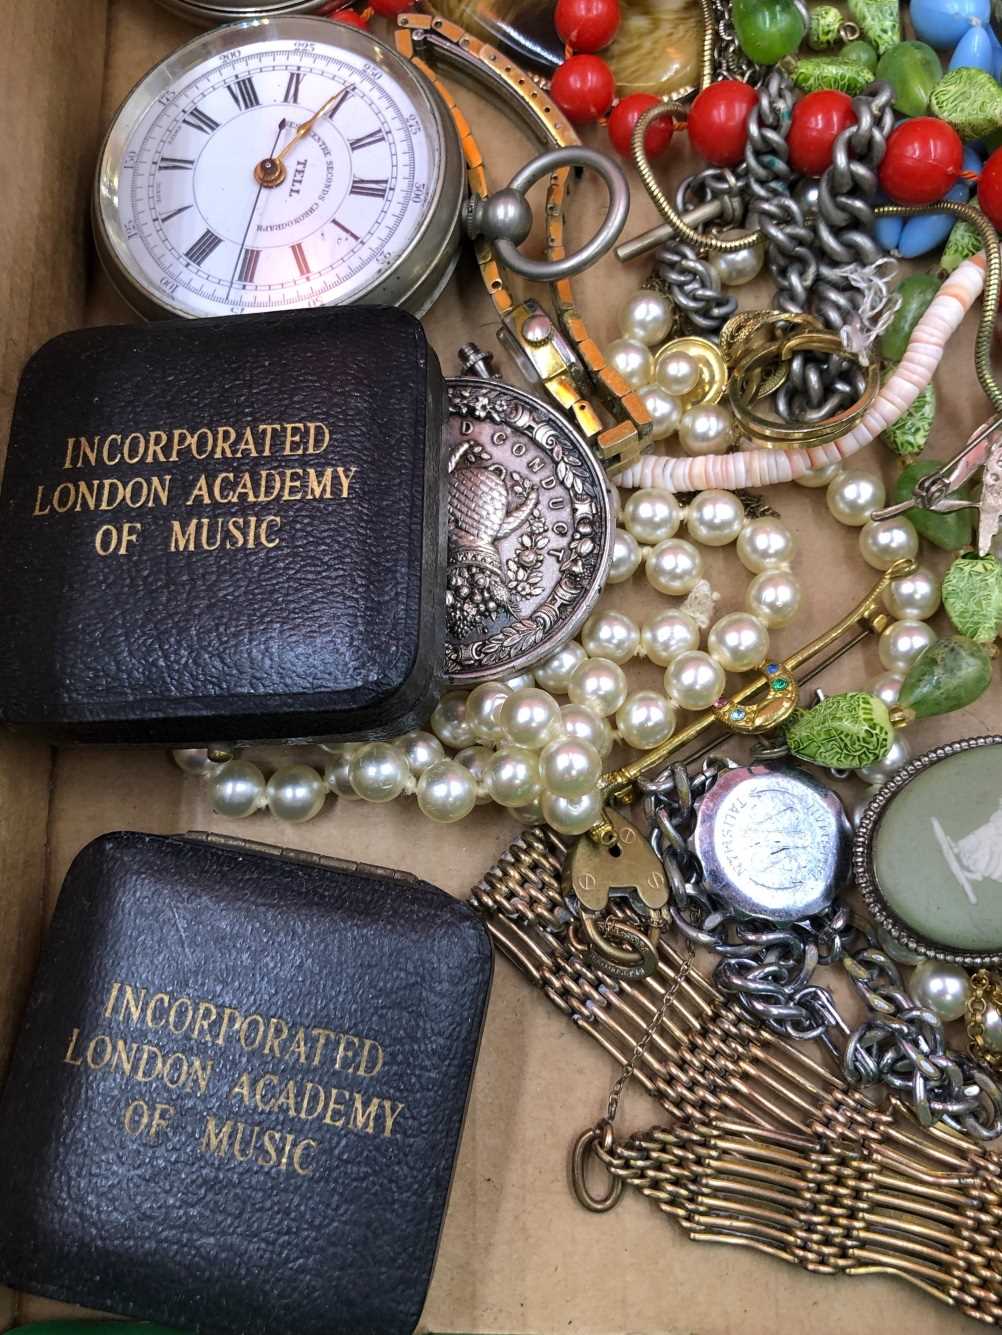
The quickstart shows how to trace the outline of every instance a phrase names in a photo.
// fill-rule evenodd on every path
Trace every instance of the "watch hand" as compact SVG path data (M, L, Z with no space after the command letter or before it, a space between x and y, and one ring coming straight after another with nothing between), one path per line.
M229 298L243 255L246 242L256 214L262 191L267 183L258 176L258 170L267 162L274 160L273 155L283 132L287 127L287 121L283 118L279 124L271 153L258 167L255 171L255 176L259 182L243 237L239 247L236 262L227 289L227 299Z
M292 147L308 133L319 119L336 103L345 99L355 85L349 85L331 96L308 121L299 126L295 134L277 155L276 161L281 162Z
M308 134L319 118L335 105L344 101L353 89L354 85L347 85L333 95L303 124L298 127L295 133L276 155L274 147L269 156L257 164L254 173L255 177L261 186L274 189L286 180L287 170L283 160L292 147Z

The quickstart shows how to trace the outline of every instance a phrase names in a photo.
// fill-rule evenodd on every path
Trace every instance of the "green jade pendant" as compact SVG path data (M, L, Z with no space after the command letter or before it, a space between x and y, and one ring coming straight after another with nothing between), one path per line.
M787 56L796 52L805 36L805 27L803 17L792 0L733 0L731 11L732 22L742 50L749 59L759 64L774 65Z
M992 643L1002 631L1002 565L996 557L989 555L984 557L973 556L960 558L954 561L944 577L942 591L944 609L959 634L979 643Z
M917 41L905 41L899 43L884 53L878 64L875 78L888 81L894 90L894 107L904 115L917 116L925 114L934 89L942 77L942 66L937 52L925 43Z
M914 662L906 675L898 697L898 707L920 718L941 715L965 708L979 698L990 684L992 676L991 658L983 646L964 636L953 636L934 641Z
M853 769L874 763L884 758L892 745L894 733L887 708L880 699L862 692L853 692L826 697L809 710L797 712L786 727L786 740L790 751L801 759L830 768Z

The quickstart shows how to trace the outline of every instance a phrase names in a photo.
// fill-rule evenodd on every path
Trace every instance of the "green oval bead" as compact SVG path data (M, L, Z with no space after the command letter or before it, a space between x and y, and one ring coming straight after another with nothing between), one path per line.
M878 62L878 56L874 47L868 41L857 39L846 44L839 54L839 59L861 64L872 72L876 70Z
M943 71L939 55L933 48L920 41L903 41L885 52L877 66L875 78L889 82L894 90L894 107L906 116L921 116L926 112L932 92L942 77Z
M992 672L991 658L984 647L965 637L955 636L937 639L915 660L905 677L898 698L899 707L913 711L917 718L937 716L967 707L981 696L991 682Z
M936 412L936 395L935 386L931 383L924 387L908 410L884 432L882 438L887 445L899 458L908 459L921 454L931 432Z
M824 51L832 49L838 44L840 31L843 21L843 16L837 8L831 5L818 5L810 10L810 26L808 34L808 46L814 51Z
M792 79L796 87L807 93L824 90L837 90L852 96L859 95L872 81L872 72L861 63L828 57L809 57L798 60L793 70Z
M758 64L773 65L798 49L805 36L805 27L803 17L792 0L733 0L731 15L733 26L742 50L748 58Z
M908 276L896 288L895 295L900 298L900 303L889 325L880 337L879 350L882 357L896 363L904 357L910 337L917 323L937 294L940 287L940 280L934 274L920 273Z
M984 242L978 229L965 219L959 219L954 225L947 240L940 259L940 269L947 274L953 272L962 262L978 253L984 246Z
M828 767L852 769L871 764L885 757L893 741L894 735L887 708L879 698L861 692L853 692L826 697L810 709L796 713L787 725L786 738L790 751L802 759Z
M859 25L864 35L881 54L902 41L899 0L849 0L848 8L852 17Z
M980 643L991 643L1002 633L1002 564L995 556L965 556L954 561L945 575L942 586L943 606L951 622L960 635Z
M1002 127L1002 88L988 72L970 67L960 67L946 73L934 89L929 100L929 110L954 128L963 140L970 140L984 138Z
M907 511L907 517L914 526L918 533L943 550L957 551L971 544L973 530L973 511L969 510L941 513L916 507ZM912 496L919 478L939 468L941 463L931 460L918 460L908 465L897 478L893 490L893 501L897 503L906 500ZM971 493L969 487L955 493L959 499L967 499Z

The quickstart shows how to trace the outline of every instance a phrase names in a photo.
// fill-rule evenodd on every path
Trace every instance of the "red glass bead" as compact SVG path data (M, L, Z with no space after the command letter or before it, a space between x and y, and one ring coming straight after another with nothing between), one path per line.
M557 0L553 21L558 35L564 43L575 51L587 53L597 52L610 44L616 34L620 21L619 0Z
M723 80L709 86L699 93L689 111L687 125L692 146L709 164L717 166L735 166L743 159L747 135L747 122L751 111L757 102L757 95L754 89L741 81Z
M660 105L660 99L650 94L638 93L626 96L619 101L610 114L607 127L610 139L616 151L625 157L630 158L633 132L639 118L651 108ZM674 125L670 115L666 115L654 121L647 129L644 135L644 147L649 158L656 158L668 148L674 132Z
M393 18L408 11L413 7L415 0L367 0L374 12L384 17Z
M570 55L552 75L550 90L552 98L572 122L578 124L594 122L607 113L615 96L615 81L609 66L599 57L589 54Z
M963 167L963 145L956 131L945 122L933 117L917 117L905 121L893 130L887 141L886 151L879 170L880 185L892 200L899 203L920 205L937 202L951 189Z
M368 25L368 20L363 14L351 9L342 9L337 11L331 11L327 15L331 20L345 25L362 29L366 29Z
M857 120L850 97L843 92L823 90L810 93L799 101L794 108L787 139L790 163L798 173L810 176L819 176L831 165L833 144L843 131L855 124Z
M997 149L986 161L981 172L978 187L978 201L983 211L998 230L1002 225L1002 149Z

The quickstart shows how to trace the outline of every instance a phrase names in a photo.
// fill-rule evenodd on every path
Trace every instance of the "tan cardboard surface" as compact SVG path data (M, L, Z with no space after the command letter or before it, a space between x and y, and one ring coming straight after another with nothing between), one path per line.
M696 1246L638 1196L606 1216L588 1215L574 1202L566 1179L571 1140L600 1114L615 1071L607 1058L500 960L440 1255L422 1325L431 1331L604 1335L760 1335L793 1328L872 1335L910 1328L936 1335L968 1329L965 1319L897 1280L818 1278L739 1248ZM6 412L18 369L31 347L59 328L132 319L100 276L86 241L86 195L99 131L134 80L195 30L144 0L0 0L0 75L5 121L6 161L14 150L22 172L0 211L0 233L9 262L4 271L5 339L0 383ZM50 910L69 862L87 840L115 827L169 832L202 827L406 868L461 896L516 833L497 809L484 808L459 826L442 830L402 803L388 811L358 803L332 807L307 827L280 826L263 816L239 824L212 817L201 784L183 777L160 751L92 749L59 752L48 792L48 751L40 746L7 743L0 758L0 1060L20 1011L45 904ZM794 627L775 636L773 649L780 654L809 638L855 602L874 577L858 556L855 534L830 519L821 494L789 486L769 496L801 541L796 566L805 587L805 605ZM455 370L454 349L470 337L496 351L491 309L469 257L426 323L448 374ZM973 320L967 321L936 381L941 403L932 453L946 457L988 409L972 373ZM610 257L578 284L580 308L600 341L615 337L618 304L648 274L645 260L626 271ZM455 90L484 149L493 186L503 185L531 150L500 114L468 90ZM967 714L919 726L912 737L920 750L946 739L998 729L1002 692L997 685ZM708 553L708 574L722 593L721 612L739 606L748 577L731 551ZM825 675L826 688L866 684L881 671L872 640ZM0 1327L73 1311L43 1299L0 1297ZM611 590L615 604L638 616L663 602L640 578ZM583 237L601 202L601 188L585 181L571 223L571 238ZM619 1113L622 1129L644 1129L660 1119L657 1106L634 1094ZM654 217L634 176L636 202L627 234L639 233ZM683 137L673 145L669 175L690 170ZM889 456L876 444L859 459L892 475ZM656 669L631 665L631 682L656 685ZM764 287L747 292L746 306L768 298Z

